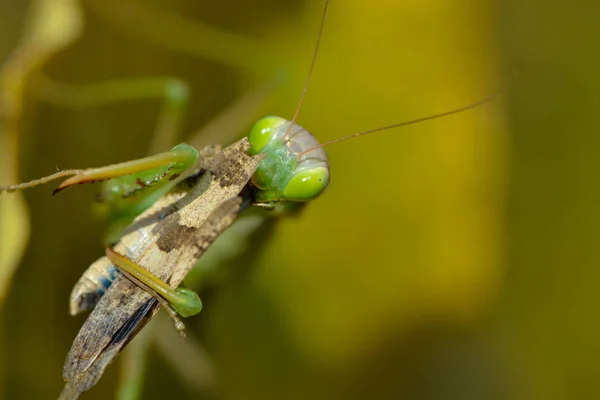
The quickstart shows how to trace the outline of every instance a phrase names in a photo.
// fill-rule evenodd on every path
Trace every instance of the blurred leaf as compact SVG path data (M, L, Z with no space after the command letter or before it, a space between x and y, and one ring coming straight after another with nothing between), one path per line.
M18 265L26 245L29 236L28 213L21 194L17 194L10 196L3 196L0 200L0 291L0 305L6 296L11 280L13 273ZM0 181L5 182L14 182L14 174L10 174L7 167L11 164L3 159L0 168ZM8 148L5 135L0 135L0 148Z
M2 304L7 292L14 271L18 265L21 256L24 250L29 233L28 213L21 192L0 196L0 304ZM22 87L23 77L15 67L13 58L3 66L0 76L0 109L3 115L2 124L0 128L0 148L3 153L0 163L0 181L4 184L16 183L17 179L17 134L16 125L20 116L22 96Z

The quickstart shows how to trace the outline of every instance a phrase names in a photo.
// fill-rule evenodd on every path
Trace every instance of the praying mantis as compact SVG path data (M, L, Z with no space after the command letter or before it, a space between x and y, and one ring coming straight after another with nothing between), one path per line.
M244 152L240 152L240 154ZM310 197L310 196L309 196ZM115 260L116 260L116 259ZM113 260L114 261L114 260ZM115 261L116 262L116 261Z

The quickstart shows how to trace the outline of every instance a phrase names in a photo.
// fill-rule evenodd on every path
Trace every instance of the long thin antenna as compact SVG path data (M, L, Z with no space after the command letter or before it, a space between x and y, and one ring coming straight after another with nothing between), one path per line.
M318 36L312 59L307 77L299 102L292 119L290 125L285 134L283 138L287 138L287 136L290 132L297 118L307 92L312 75L316 62L318 54L325 23L330 1L331 0L326 0L318 34Z
M465 106L448 111L399 123L378 128L360 132L326 142L320 144L304 151L296 156L298 157L322 147L354 138L386 130L405 126L440 118L447 116L464 112L483 105L491 101L503 92L506 86L502 86L501 88L492 94L478 101Z

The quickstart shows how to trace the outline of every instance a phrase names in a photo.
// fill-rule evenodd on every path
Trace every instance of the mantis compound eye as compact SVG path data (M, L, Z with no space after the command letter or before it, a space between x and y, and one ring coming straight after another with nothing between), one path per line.
M287 200L299 202L308 201L317 197L325 191L329 183L329 168L322 166L318 166L296 172L288 182L283 192L283 197Z
M248 138L250 145L249 155L253 156L264 151L273 138L274 134L278 133L278 128L285 124L287 121L283 118L275 116L267 116L258 120L251 129L250 133L248 134Z

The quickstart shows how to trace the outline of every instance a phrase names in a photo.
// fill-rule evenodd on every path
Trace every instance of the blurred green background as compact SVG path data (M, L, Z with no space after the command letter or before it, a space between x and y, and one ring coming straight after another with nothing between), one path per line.
M284 219L261 244L261 251L242 259L244 272L204 294L204 312L185 323L214 360L214 390L209 396L193 382L206 380L184 353L175 357L192 378L185 379L152 344L143 398L308 399L567 399L600 397L597 360L600 355L600 318L591 305L600 300L599 254L595 249L600 191L594 182L599 168L596 108L600 105L597 46L600 35L600 6L596 2L415 0L333 0L314 77L298 121L321 141L451 109L484 97L515 76L505 96L467 113L328 147L333 180L327 193L298 218ZM45 0L0 0L0 63L5 73L1 91L17 93L6 67L18 49L62 35L73 40L55 48L33 74L68 84L82 84L127 77L172 76L187 80L193 92L184 131L195 132L226 107L279 75L281 84L252 112L292 116L307 72L323 8L323 0L271 0L203 2L188 0ZM84 317L68 317L67 301L72 286L90 263L102 254L103 223L91 214L94 187L81 187L51 197L51 187L38 187L24 193L31 217L31 233L26 251L16 271L0 310L0 399L44 399L59 396L63 361ZM19 166L19 180L30 180L61 169L98 166L146 155L160 102L152 99L77 109L56 105L36 95L36 79L24 78L23 112L14 131L10 129L9 102L0 103L0 161L3 179L14 179L11 167ZM26 224L14 210L17 195L0 196L0 257L17 256L19 235L26 236ZM84 399L114 398L121 367L117 361ZM226 144L235 139L216 136L206 140ZM240 138L253 122L241 121ZM43 33L32 38L33 25ZM9 283L7 271L0 279Z

